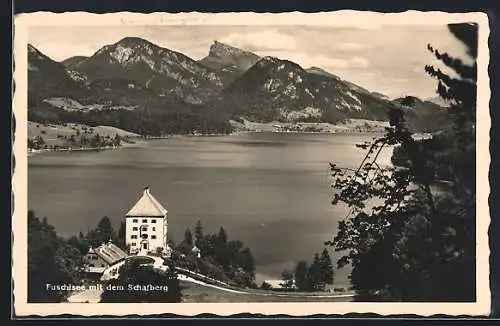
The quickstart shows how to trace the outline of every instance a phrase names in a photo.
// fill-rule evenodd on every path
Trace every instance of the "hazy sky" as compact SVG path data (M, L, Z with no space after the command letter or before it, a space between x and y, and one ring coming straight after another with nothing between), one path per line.
M392 97L404 95L414 95L424 98L435 96L436 81L424 73L424 65L438 63L427 50L428 42L437 48L459 57L464 57L464 47L448 30L445 26L385 26L365 28L361 27L287 26L152 26L37 26L29 28L29 42L51 58L58 61L77 55L91 56L104 45L114 43L127 36L142 37L160 46L181 52L194 59L200 59L207 55L211 44L216 40L263 56L270 55L296 62L304 68L316 66L373 91L377 91Z

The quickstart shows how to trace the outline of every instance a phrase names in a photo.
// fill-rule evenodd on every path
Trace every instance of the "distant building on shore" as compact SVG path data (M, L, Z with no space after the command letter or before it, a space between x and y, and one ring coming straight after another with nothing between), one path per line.
M162 253L168 255L169 251L167 235L167 216L168 212L151 194L149 187L145 187L142 196L134 206L130 209L126 215L126 235L125 233L126 244L130 249L130 254L145 253Z
M283 290L287 290L287 289L285 286L285 281L281 279L276 279L272 280L266 280L262 283L268 284L267 285L270 290L275 290L279 291ZM291 286L288 290L295 290L296 288L295 280L294 279Z

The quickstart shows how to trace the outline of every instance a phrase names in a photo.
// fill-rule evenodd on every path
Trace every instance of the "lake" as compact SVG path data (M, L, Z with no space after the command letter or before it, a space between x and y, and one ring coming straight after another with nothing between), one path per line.
M183 136L140 142L120 149L95 152L49 152L29 156L28 181L29 210L34 210L38 217L46 217L60 235L69 236L95 227L103 216L109 216L116 230L128 211L140 197L145 186L150 186L151 192L169 211L169 237L178 243L182 240L185 229L189 226L192 230L199 219L207 232L216 232L223 225L230 239L239 239L250 248L256 262L259 283L266 278L278 279L283 269L292 269L299 260L311 262L314 254L324 248L324 241L331 240L337 229L337 222L346 216L346 207L332 207L328 161L352 169L359 164L365 152L353 145L373 138L374 134L303 134L281 133L245 133L225 136ZM335 286L347 286L349 269L336 270ZM389 161L390 149L382 154L382 160ZM339 256L331 250L332 260Z

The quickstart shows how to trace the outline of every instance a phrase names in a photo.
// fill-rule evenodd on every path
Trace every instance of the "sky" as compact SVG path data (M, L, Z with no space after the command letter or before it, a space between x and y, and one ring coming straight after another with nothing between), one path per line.
M427 49L427 44L460 58L466 59L464 45L450 33L445 25L396 25L344 27L283 25L263 26L256 25L242 26L198 26L194 25L180 26L125 26L31 26L29 30L28 41L46 55L57 61L78 55L91 56L103 46L114 43L127 36L141 37L162 47L181 52L197 61L208 54L210 46L215 40L264 56L273 56L295 62L305 68L316 66L369 90L379 92L392 98L409 95L427 98L436 96L436 81L425 73L424 68L427 63L440 67L440 64Z

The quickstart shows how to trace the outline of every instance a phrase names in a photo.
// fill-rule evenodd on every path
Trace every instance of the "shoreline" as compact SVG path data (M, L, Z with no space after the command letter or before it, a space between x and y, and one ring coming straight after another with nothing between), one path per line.
M121 149L128 146L134 145L136 143L124 143L119 146L115 146L93 147L89 147L67 148L58 148L56 149L52 148L33 150L35 149L28 149L27 152L28 156L32 156L38 154L46 153L51 152L95 152L109 150L116 150Z
M242 134L291 134L296 135L305 134L309 135L313 134L322 135L380 135L385 133L381 131L365 130L361 131L357 130L341 131L290 131L268 130L242 130L226 134L225 133L213 134L174 134L166 136L157 136L153 137L143 136L139 136L133 137L134 142L132 143L125 142L118 146L90 147L68 148L60 148L56 149L52 148L34 150L29 148L27 151L28 156L32 156L38 154L52 152L95 152L109 150L116 150L137 145L137 144L155 140L161 140L196 137L211 137L232 136L236 136ZM414 135L425 135L418 133Z

